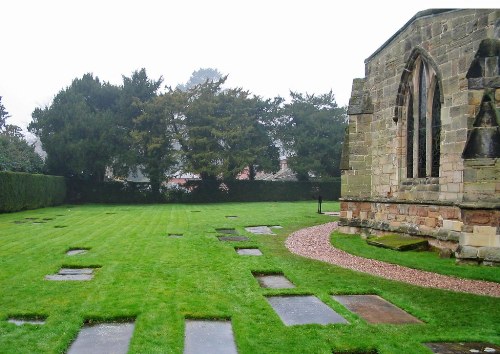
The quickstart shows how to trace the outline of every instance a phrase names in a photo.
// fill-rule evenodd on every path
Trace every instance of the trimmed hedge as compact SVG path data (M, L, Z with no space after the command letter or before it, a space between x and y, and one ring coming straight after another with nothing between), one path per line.
M65 201L66 195L66 183L64 177L12 172L0 172L0 212L12 212L27 209L33 209L61 204Z
M320 194L324 200L337 200L340 196L340 178L327 182L259 181L190 181L183 188L166 190L158 199L151 195L148 183L116 182L95 183L86 181L74 180L68 181L68 202L73 203L126 203L130 204L137 203L179 202L189 203L240 202L273 201L293 201L317 199Z
M99 183L75 179L69 179L67 182L68 188L67 201L71 203L99 203L122 204L143 204L161 202L166 202L163 194L159 200L154 198L150 192L149 183L127 182L121 182L115 181Z

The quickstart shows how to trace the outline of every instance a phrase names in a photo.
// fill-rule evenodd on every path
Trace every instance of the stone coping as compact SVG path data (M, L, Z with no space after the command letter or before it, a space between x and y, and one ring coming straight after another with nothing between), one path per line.
M374 203L397 204L405 204L430 205L444 206L457 207L463 209L479 209L496 210L500 209L500 203L486 202L455 202L436 200L417 200L395 199L380 198L348 197L342 197L338 199L341 202L367 202Z

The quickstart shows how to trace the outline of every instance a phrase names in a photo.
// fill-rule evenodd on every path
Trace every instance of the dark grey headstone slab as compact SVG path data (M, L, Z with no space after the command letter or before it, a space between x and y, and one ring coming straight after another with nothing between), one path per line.
M252 227L246 227L245 230L251 233L261 235L275 235L269 226L254 226Z
M237 350L234 339L231 322L227 321L192 320L191 320L187 320L185 337L184 354L237 354Z
M255 248L240 248L235 251L240 255L258 256L262 256L263 255L261 251L259 249Z
M219 228L215 229L218 233L225 234L237 234L237 233L236 229L232 228Z
M295 285L287 279L284 275L278 274L267 274L265 275L255 275L255 277L259 283L261 287L266 288L280 289L283 288L295 288Z
M431 349L433 353L447 354L476 353L500 353L500 346L493 344L489 343L471 342L461 342L449 343L442 342L438 343L425 343L426 346Z
M182 238L183 236L183 234L177 233L169 233L168 236L172 238Z
M218 239L221 241L248 241L249 239L248 237L242 236L218 236Z
M346 308L362 317L369 323L378 323L401 324L422 323L421 321L406 312L380 297L376 295L345 295L341 296L333 296L334 299L343 304Z
M66 252L66 255L71 256L79 255L84 254L88 252L88 249L73 249Z
M34 319L24 318L10 318L9 317L8 322L16 325L19 326L26 324L33 325L41 325L45 324L45 320L33 318Z
M69 268L61 268L57 274L44 276L46 280L59 281L87 281L93 279L93 268L77 268L73 269Z
M267 297L267 300L279 316L286 326L305 324L323 324L321 325L336 323L349 323L344 318L314 296L274 296L272 297Z
M129 343L134 330L134 323L104 323L100 324L86 326L82 328L77 337L68 350L68 354L122 354L120 353L126 354L128 351Z

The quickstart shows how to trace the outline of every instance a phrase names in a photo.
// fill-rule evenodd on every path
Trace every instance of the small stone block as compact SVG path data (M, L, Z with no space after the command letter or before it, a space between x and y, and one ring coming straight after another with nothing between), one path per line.
M101 324L85 326L79 333L76 339L70 347L67 353L70 354L86 354L103 353L126 354L128 351L129 343L134 330L134 323L101 323Z
M276 274L269 274L265 275L255 275L255 277L259 283L262 288L282 289L283 288L295 288L295 285L287 279L284 275Z
M333 298L342 304L351 311L357 314L369 323L407 324L418 323L422 323L421 321L385 300L376 295L345 295L343 296L333 296Z
M218 233L225 234L237 234L237 231L233 228L217 228L219 229L215 229Z
M59 281L90 281L93 277L93 268L79 268L75 269L65 268L61 268L58 274L44 276L46 280Z
M236 249L236 252L240 255L258 256L262 256L263 255L261 251L259 249L255 248L239 248L241 249Z
M183 234L181 234L169 233L168 236L172 238L182 238L183 236Z
M441 342L437 343L424 343L429 348L430 348L433 353L447 354L478 353L500 353L500 346L493 344L488 343L470 342L458 342L452 343Z
M66 252L66 255L71 256L84 254L88 252L88 250L86 249L73 249Z
M234 338L231 322L227 321L193 320L187 320L186 323L184 347L184 354L196 354L200 353L207 354L237 354L237 350Z
M267 300L276 312L286 326L306 324L321 324L323 325L335 323L349 323L344 318L314 296L275 296L271 297L267 297Z
M33 325L41 325L45 324L45 320L33 318L34 319L24 318L10 318L9 317L8 322L16 325L19 326L26 324Z
M275 235L269 226L255 226L253 227L246 227L245 229L246 231L254 234L263 235Z

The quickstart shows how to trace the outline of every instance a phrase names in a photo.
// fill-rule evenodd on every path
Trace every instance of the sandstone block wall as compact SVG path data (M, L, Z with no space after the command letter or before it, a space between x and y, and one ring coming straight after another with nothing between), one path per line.
M481 43L486 38L500 38L500 9L460 9L425 11L418 14L365 61L365 78L355 79L348 111L349 116L348 163L342 174L341 224L345 231L360 232L363 228L371 232L390 231L429 236L444 240L459 241L468 253L462 258L496 262L491 254L497 254L500 263L500 159L463 159L462 154L485 92L491 92L496 107L500 109L500 54L490 54L485 58L475 58ZM441 87L441 132L439 177L407 178L406 163L406 124L404 109L398 99L402 78L409 62L416 52L432 64ZM479 65L484 77L467 78L471 65Z

